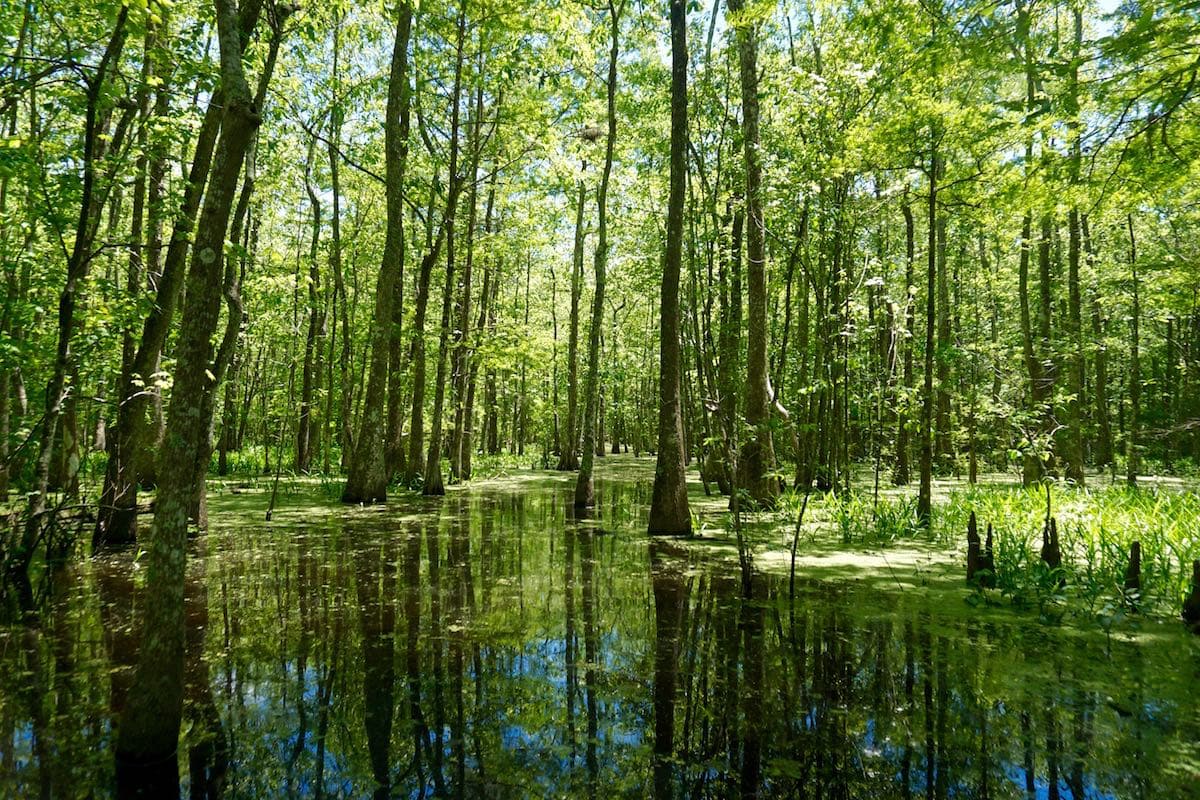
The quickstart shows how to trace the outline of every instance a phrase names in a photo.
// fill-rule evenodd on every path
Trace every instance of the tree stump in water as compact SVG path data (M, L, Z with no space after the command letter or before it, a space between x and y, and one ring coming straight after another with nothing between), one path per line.
M1062 558L1055 517L1049 517L1043 531L1043 543L1041 551L1041 559L1051 572L1060 569L1062 565ZM1057 582L1061 586L1066 582L1061 576Z
M1124 588L1127 593L1140 592L1141 586L1140 576L1141 566L1141 550L1140 541L1133 541L1130 546L1130 550L1129 559L1125 574L1124 583Z
M981 544L977 529L976 513L972 511L969 517L967 529L967 541L968 545L967 558L967 583L974 583L980 569L981 551Z
M1195 632L1200 634L1200 560L1194 560L1193 565L1192 589L1184 602L1181 615L1186 624Z
M985 545L979 563L979 582L982 587L991 588L995 586L995 566L993 540L993 524L988 523Z

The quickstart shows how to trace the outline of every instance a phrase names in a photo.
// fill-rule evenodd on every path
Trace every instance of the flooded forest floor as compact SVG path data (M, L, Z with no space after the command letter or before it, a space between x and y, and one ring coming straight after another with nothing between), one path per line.
M677 796L1195 798L1200 781L1200 641L1177 616L1200 548L1200 503L1188 484L1164 479L1132 492L1097 475L1087 489L1050 489L1062 563L1051 568L1041 559L1048 495L1002 476L936 483L933 531L918 528L910 491L861 480L850 497L785 495L778 511L732 520L726 499L690 486L696 535L688 539L653 539L645 533L653 460L610 456L597 463L597 508L585 515L572 509L573 474L515 470L455 488L438 500L400 492L383 507L348 507L337 504L338 486L315 479L282 479L271 523L263 521L273 482L269 477L210 481L210 530L192 540L187 589L186 730L179 750L181 790L194 796L644 796L665 785ZM34 619L0 627L0 796L111 796L114 790L113 725L130 694L138 646L140 551L131 549L76 561L53 577L46 609ZM974 511L980 536L993 526L990 580L966 583L967 524ZM1142 545L1138 588L1127 586L1130 544Z

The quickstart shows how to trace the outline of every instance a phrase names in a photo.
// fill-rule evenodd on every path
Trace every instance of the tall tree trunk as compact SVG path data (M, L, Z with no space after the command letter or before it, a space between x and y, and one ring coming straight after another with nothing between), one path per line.
M11 562L21 585L35 548L42 537L46 523L45 515L50 479L51 459L67 392L79 389L67 386L67 377L73 370L74 358L70 347L76 323L75 314L80 292L91 265L94 237L107 192L113 182L105 180L99 172L105 152L119 152L122 130L118 124L106 149L105 140L108 135L109 114L102 113L101 102L109 73L118 69L127 34L128 7L122 7L105 51L93 75L86 79L85 120L83 133L81 198L73 245L68 256L65 285L59 297L57 344L45 397L45 409L39 428L39 448L35 463L34 491L30 494L25 528Z
M904 338L903 375L904 397L898 404L896 423L895 465L893 475L893 483L897 485L907 485L911 479L909 456L909 441L910 411L912 404L913 374L913 356L915 337L915 224L906 189L901 209L905 222L905 322L907 334Z
M692 530L688 503L680 394L681 369L679 287L683 233L684 191L686 178L687 118L687 79L686 0L671 0L670 19L672 51L670 179L668 200L666 248L660 299L660 354L658 440L656 468L649 514L649 532L661 534L687 534Z
M312 225L308 261L309 270L307 284L308 315L302 371L301 390L297 428L295 456L296 472L305 473L311 468L314 424L314 396L319 391L320 375L317 355L321 346L319 336L323 326L320 290L320 272L318 258L321 224L321 207L317 188L313 185L311 175L316 143L315 136L310 141L308 156L306 163L306 189L309 197L312 214Z
M917 512L918 517L926 527L931 523L932 496L934 389L935 350L937 249L936 244L938 185L938 178L940 171L940 157L935 143L931 157L929 175L928 216L928 236L924 370L920 438L920 481Z
M747 227L748 317L747 353L746 421L753 430L750 440L742 447L738 463L739 478L737 485L745 490L760 509L773 507L779 491L779 481L774 477L775 459L769 422L770 404L767 370L767 345L768 325L766 309L767 295L765 264L765 229L761 180L757 51L757 33L753 22L739 19L736 24L741 88ZM744 7L744 0L728 0L727 8L737 18Z
M471 354L470 345L472 281L474 264L478 197L477 183L473 174L469 192L467 238L467 251L463 274L461 297L455 341L452 375L454 383L455 409L455 422L451 445L451 476L454 481L464 481L462 450L465 430L469 423L465 418L466 412ZM475 122L473 133L473 162L478 164L483 142L481 134L483 109L482 62L479 66L481 77L476 95ZM493 168L498 167L492 155ZM500 114L498 105L495 114Z
M408 49L412 20L412 7L406 0L402 0L398 10L390 72L385 124L385 143L387 226L383 257L376 284L374 314L371 327L370 370L361 420L342 500L349 503L371 503L385 501L390 476L386 461L386 398L390 326L392 322L392 300L404 255L404 186L408 152L407 141L411 95L408 74Z
M939 469L949 473L954 456L951 431L950 350L952 346L950 285L947 262L947 221L944 213L938 215L937 227L938 295L937 345L936 352L937 375L936 440L935 452Z
M731 491L733 481L732 466L735 462L734 447L738 421L738 401L741 395L740 358L742 296L741 289L741 251L744 211L743 204L730 201L731 208L727 209L727 215L732 217L729 222L730 234L726 251L722 256L719 276L722 300L718 377L722 433L724 448L722 468L726 492Z
M568 338L567 375L568 402L566 424L557 469L566 471L579 469L578 450L579 431L578 418L578 363L579 309L583 283L584 253L585 242L584 211L586 192L582 170L586 168L586 161L581 170L581 176L578 182L578 198L576 204L575 231L572 257L571 298L571 307Z
M424 402L426 386L426 360L425 325L433 266L439 257L446 230L446 221L444 217L435 237L429 227L426 232L427 251L423 257L417 278L416 297L412 325L409 366L412 397L407 455L401 464L398 455L396 467L402 474L401 482L409 486L415 486L422 473L423 466L424 418ZM401 389L398 376L391 387L391 396L398 407ZM398 416L392 433L397 449L401 445ZM428 224L432 224L435 195L431 188ZM394 365L394 375L399 375L399 368Z
M604 298L608 252L607 196L612 168L617 129L616 110L616 91L619 50L620 13L624 6L624 0L618 6L614 0L608 0L610 31L610 44L606 86L607 108L607 134L604 166L597 194L598 221L596 249L594 255L594 286L589 340L588 369L585 382L585 411L582 423L583 429L582 461L577 476L573 505L578 509L595 506L593 467L595 457L600 377L599 368L600 334L603 323Z
M1094 385L1093 392L1096 435L1094 462L1098 467L1108 466L1113 460L1113 439L1109 403L1107 349L1105 341L1106 321L1102 311L1098 288L1093 288L1091 300L1091 322L1094 352ZM1090 266L1093 262L1094 256L1091 240L1088 214L1081 214L1080 223L1083 247Z
M221 134L192 249L193 253L187 277L187 303L181 323L175 382L170 405L146 579L141 651L133 683L138 686L121 718L116 751L119 765L161 763L174 753L177 746L183 707L184 595L188 509L208 462L212 416L212 398L219 381L221 351L214 354L212 338L217 326L222 297L225 240L242 165L260 117L243 72L237 12L232 0L215 0L220 49L222 106Z
M122 385L118 394L117 430L109 435L109 454L93 538L93 545L131 542L137 537L137 485L144 451L157 452L162 448L149 445L152 436L158 441L158 422L147 423L146 418L152 402L157 414L162 394L146 391L152 375L158 371L164 344L172 327L175 309L185 282L188 255L201 202L214 160L214 153L223 118L224 88L219 85L212 97L196 136L196 144L181 204L162 263L161 274L153 263L149 271L156 276L155 301L143 324L141 339L133 360L130 380ZM259 18L262 3L250 2L245 5L239 17L239 46L244 49ZM150 190L161 187L165 171L165 152L159 151L154 159L161 171L151 177ZM159 248L153 245L151 252L156 262ZM157 203L151 198L150 209L154 213ZM156 224L151 224L151 236L155 235Z
M1081 222L1077 199L1073 197L1074 202L1068 214L1068 305L1067 330L1070 354L1065 421L1062 435L1066 477L1078 485L1084 484L1083 419L1084 388L1086 369L1086 354L1083 338L1082 313L1082 296L1080 280L1081 237ZM1073 8L1073 34L1072 57L1068 82L1067 110L1071 135L1070 154L1070 179L1073 191L1078 191L1082 154L1082 135L1079 117L1078 80L1078 68L1082 45L1082 7Z
M455 288L454 276L456 265L455 240L457 201L464 176L460 176L458 163L463 64L465 51L466 11L466 0L462 2L458 14L454 86L451 98L451 115L448 200L445 221L447 259L440 328L434 405L427 453L425 461L422 494L430 497L445 494L441 472L442 428L447 377L446 376L452 304ZM473 183L478 162L477 154L469 158L470 168L467 173Z
M1130 407L1126 443L1126 482L1131 487L1135 487L1140 466L1139 440L1140 436L1141 396L1140 331L1140 288L1137 267L1137 254L1133 215L1127 214L1127 226L1129 237L1129 255L1131 282L1130 362L1129 383L1129 393Z

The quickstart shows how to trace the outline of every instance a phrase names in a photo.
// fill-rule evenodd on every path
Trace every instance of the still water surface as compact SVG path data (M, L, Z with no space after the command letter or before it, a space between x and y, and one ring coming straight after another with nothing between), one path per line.
M216 500L211 533L193 542L188 584L187 709L180 758L181 792L189 797L607 797L630 796L864 798L1199 798L1200 794L1200 640L1169 624L1145 623L1116 632L1046 625L1007 609L980 615L963 601L964 591L900 589L892 582L804 574L790 598L786 574L757 573L746 583L728 545L651 541L644 533L651 475L621 466L597 482L600 505L591 519L575 518L570 478L491 482L433 501L399 497L385 509L291 508L269 524ZM35 625L0 628L0 797L105 797L115 793L112 722L128 698L137 648L135 554L126 551L88 562L58 577L52 604Z

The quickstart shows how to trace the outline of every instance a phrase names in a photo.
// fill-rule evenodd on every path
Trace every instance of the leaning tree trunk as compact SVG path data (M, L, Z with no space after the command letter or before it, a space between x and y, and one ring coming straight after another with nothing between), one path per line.
M671 0L670 17L672 54L670 183L669 187L665 259L662 279L660 309L660 386L657 461L649 517L649 532L665 534L687 534L692 530L688 503L680 394L681 375L679 285L683 231L684 192L686 176L687 116L687 57L685 0Z
M119 764L157 765L173 757L177 747L183 707L184 595L188 510L205 467L210 448L212 399L221 367L214 358L213 338L221 310L225 241L242 164L260 117L243 72L237 11L232 0L215 0L221 57L222 116L221 135L193 244L186 285L187 303L181 322L175 378L168 419L147 569L141 651L133 682L138 686L121 718L116 751Z
M93 538L93 545L131 542L137 537L137 495L139 459L145 459L144 452L154 450L149 444L152 435L157 435L157 425L146 420L151 404L159 402L159 395L146 389L152 375L158 371L163 347L172 326L175 310L185 281L189 248L204 191L213 163L215 147L222 122L223 88L218 86L201 123L181 204L163 260L161 274L156 275L155 302L143 323L141 339L134 357L129 378L120 388L117 409L117 430L109 435L109 454ZM240 18L241 32L239 46L243 48L258 20L259 4L250 4ZM158 182L151 179L151 189Z

